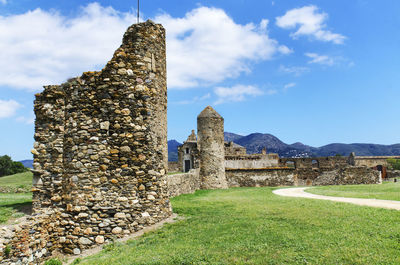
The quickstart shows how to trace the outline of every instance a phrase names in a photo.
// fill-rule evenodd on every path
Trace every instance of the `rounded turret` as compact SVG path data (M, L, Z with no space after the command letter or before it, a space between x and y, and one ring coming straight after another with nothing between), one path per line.
M200 162L200 169L201 189L219 189L228 187L225 175L225 167L224 130L224 120L221 115L216 112L211 106L207 106L197 117L198 141L199 156Z

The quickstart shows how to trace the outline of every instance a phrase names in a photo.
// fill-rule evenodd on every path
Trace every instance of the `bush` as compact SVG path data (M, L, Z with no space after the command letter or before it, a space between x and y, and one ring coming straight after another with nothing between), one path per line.
M9 156L5 155L4 156L0 156L0 177L5 176L11 175L24 172L29 170L20 162L18 162L12 161L12 160Z
M389 165L389 169L396 170L400 170L400 159L388 159L387 161Z

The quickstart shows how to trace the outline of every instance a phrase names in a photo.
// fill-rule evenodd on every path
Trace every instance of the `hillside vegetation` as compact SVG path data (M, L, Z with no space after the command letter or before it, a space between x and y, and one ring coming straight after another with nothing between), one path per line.
M225 190L199 191L191 195L182 195L171 200L174 211L186 219L167 225L160 230L149 233L135 241L130 241L126 244L113 244L105 246L102 252L74 264L125 264L291 264L400 264L399 250L400 246L400 225L398 211L358 206L349 204L307 199L280 197L272 193L273 188L240 188Z

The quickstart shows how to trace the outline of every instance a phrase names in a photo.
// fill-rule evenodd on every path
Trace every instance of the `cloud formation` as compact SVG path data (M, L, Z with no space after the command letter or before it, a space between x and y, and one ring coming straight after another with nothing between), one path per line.
M0 100L0 119L4 118L8 118L14 116L18 108L19 109L21 106L21 104L20 104L14 100Z
M18 15L0 16L0 49L7 52L0 52L0 86L6 86L34 91L40 91L43 85L56 84L64 81L71 77L79 75L84 71L101 69L111 57L115 49L120 45L123 33L134 20L134 15L129 13L120 13L110 7L103 7L97 3L92 3L81 9L78 16L71 18L65 17L54 11L45 11L37 9Z
M294 82L290 83L289 83L284 86L283 90L286 91L287 91L287 89L291 88L296 86L296 83L292 83Z
M311 70L307 67L297 66L290 66L280 65L279 70L279 71L290 74L294 74L296 76L300 76L305 73L309 72Z
M193 87L203 84L217 83L229 78L235 78L243 72L249 72L251 63L263 60L271 59L276 53L287 54L292 51L285 46L279 45L277 41L269 38L267 30L268 20L262 20L259 25L252 24L242 25L235 23L222 9L203 7L199 7L186 14L184 18L174 18L167 14L161 15L155 18L156 21L162 23L165 27L167 31L168 77L169 86L175 88L186 88Z
M6 3L7 5L7 0L0 0L0 3L5 5Z
M229 102L240 102L245 100L249 96L254 97L259 96L264 94L264 92L258 88L254 86L236 85L237 86L229 87L215 87L214 92L218 98L217 99L214 104L216 105ZM276 93L271 93L274 94Z
M58 84L85 71L101 69L111 57L116 48L120 45L123 34L127 27L135 21L135 13L124 13L117 11L111 7L104 7L97 3L93 3L81 8L79 14L73 17L66 17L55 11L45 11L39 8L19 15L0 16L0 49L7 52L0 53L0 86L4 86L32 91L40 91L43 85ZM167 50L168 82L169 88L187 88L217 83L229 78L238 77L241 73L250 71L252 64L262 60L267 60L277 54L287 54L292 51L284 45L279 45L277 41L269 38L267 30L268 20L263 20L257 25L250 23L245 25L237 24L221 9L204 7L200 7L188 12L183 18L174 18L167 14L158 15L154 20L165 25L167 32Z
M329 15L323 12L319 12L318 7L312 5L299 8L292 9L286 12L285 15L276 18L276 25L282 28L287 29L293 29L297 28L297 30L289 35L295 39L301 36L311 36L318 40L328 42L332 42L336 44L342 44L346 37L340 34L334 33L326 29L327 25L325 23Z
M318 64L331 66L334 65L335 61L334 58L331 57L326 55L320 55L316 53L306 53L304 54L312 60L308 61L309 64L314 64L312 63Z

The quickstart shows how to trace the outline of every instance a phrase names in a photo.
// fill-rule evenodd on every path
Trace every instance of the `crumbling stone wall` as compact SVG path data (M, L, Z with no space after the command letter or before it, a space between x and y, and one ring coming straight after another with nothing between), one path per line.
M292 186L296 185L296 172L294 169L286 168L278 168L272 169L264 168L266 169L258 168L250 168L246 169L226 169L226 176L229 187L255 187L278 186Z
M278 167L279 165L279 156L276 154L253 154L249 155L225 155L225 167L230 169L251 168L257 168Z
M101 72L88 72L59 86L47 86L44 91L36 96L35 106L36 120L35 126L34 169L33 207L40 224L30 231L21 231L16 237L15 245L20 244L23 237L41 242L34 250L46 247L46 255L57 249L67 253L80 253L81 249L87 248L95 244L100 244L114 237L130 233L168 217L171 211L165 175L168 169L167 160L167 97L166 74L165 31L161 25L149 21L129 27L123 38L122 44ZM11 254L20 258L31 257L32 246L24 245L13 249ZM50 229L51 233L45 233L44 228ZM32 228L33 224L28 224L27 228Z
M198 142L200 165L200 171L201 185L202 189L221 189L228 188L225 175L225 168L224 164L225 160L224 135L224 120L212 107L208 106L197 116Z
M184 194L194 193L195 191L200 189L200 184L199 169L193 169L186 173L185 173L169 175L166 177L170 197L174 197L179 195Z

